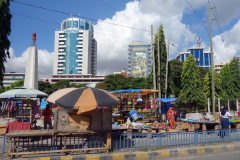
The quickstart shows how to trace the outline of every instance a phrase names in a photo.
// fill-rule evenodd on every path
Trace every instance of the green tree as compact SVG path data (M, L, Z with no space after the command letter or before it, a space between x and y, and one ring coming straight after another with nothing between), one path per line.
M97 83L95 87L95 88L102 89L106 89L104 88L105 84L104 82L100 82L102 83Z
M140 77L133 79L130 83L129 88L132 89L147 89L145 87L146 83L146 79L142 77Z
M83 84L79 84L71 83L70 88L76 88L87 87Z
M228 99L233 100L237 97L234 95L236 95L235 93L233 79L229 65L230 64L226 64L226 65L222 67L220 71L220 75L219 75L221 79L222 83L221 85L222 85L223 90L225 94L225 98Z
M229 65L230 71L232 78L233 88L234 92L234 96L235 98L239 98L240 94L240 70L238 64L239 64L236 58L235 57L230 61Z
M181 83L181 78L183 62L181 62L177 60L174 59L174 60L169 61L169 71L168 88L168 98L171 95L175 96L173 97L178 97L180 94L181 88L182 90Z
M104 82L104 89L107 90L115 90L128 89L129 87L129 83L128 78L125 77L125 76L118 74L114 75L109 75L105 77Z
M9 48L10 46L10 42L8 38L9 35L10 37L11 29L11 21L12 15L10 14L10 10L9 8L10 4L10 0L0 0L0 82L3 87L3 82L2 84L3 78L3 73L5 72L5 68L4 63L7 62L7 58L10 58Z
M211 68L207 73L204 79L203 84L203 91L206 98L208 98L212 99L212 73ZM222 81L219 75L215 72L214 71L214 75L215 91L215 99L216 101L219 97L219 99L223 99L225 98L225 94L223 89L222 86Z
M166 68L167 52L165 40L165 37L163 29L164 28L162 24L161 24L159 28L159 42L160 60L160 64L161 76L160 74L161 80L161 87L162 93L161 91L162 97L164 97L166 91L165 90L165 86L166 72ZM154 52L155 58L155 68L156 74L157 75L158 75L158 35L155 35L154 44L155 48ZM149 74L150 78L151 79L147 78L147 80L153 79L153 68L152 71L150 75ZM148 81L148 82L151 86L153 89L153 81ZM158 81L157 82L158 78L156 77L157 90L159 88ZM169 74L168 75L169 77Z
M60 89L67 88L71 87L70 86L70 82L67 80L61 80L57 82L58 83L53 84L53 90L56 91Z
M50 95L51 94L56 90L53 89L53 85L52 85L48 82L38 81L38 90L39 90L45 93Z
M179 101L186 104L190 104L190 103L198 105L199 104L203 105L206 104L206 99L204 95L201 87L201 83L199 74L199 70L195 62L193 55L189 55L186 60L183 64L182 72L181 77L182 88L178 101Z

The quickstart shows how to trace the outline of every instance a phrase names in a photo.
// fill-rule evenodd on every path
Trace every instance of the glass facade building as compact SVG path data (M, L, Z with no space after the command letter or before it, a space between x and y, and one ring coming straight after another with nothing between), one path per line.
M150 74L151 70L152 62L152 54L151 45L141 44L139 43L141 42L133 42L132 45L129 45L128 52L128 72L129 76L138 77L146 77Z
M89 74L96 75L97 71L97 42L94 37L94 31L92 23L88 21L78 18L69 18L62 21L61 26L61 31L55 31L55 35L54 56L54 61L53 74Z
M204 67L206 69L210 69L211 63L211 54L212 53L204 52L204 48L200 48L200 47L198 48L189 48L187 52L182 52L178 55L176 59L182 62L186 62L185 61L189 54L192 54L194 56L195 62L197 66Z

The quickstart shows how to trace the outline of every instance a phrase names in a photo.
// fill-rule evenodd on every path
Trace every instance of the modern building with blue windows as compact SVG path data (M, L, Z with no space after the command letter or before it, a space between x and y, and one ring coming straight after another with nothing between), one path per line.
M97 71L97 42L94 37L94 29L92 23L88 21L78 18L69 18L62 21L61 26L61 31L55 31L54 59L53 75L64 74L69 74L96 75Z
M152 48L150 44L142 44L138 41L135 41L131 43L133 44L128 46L128 72L129 76L138 77L146 77L150 74L152 65Z
M176 59L182 62L185 62L187 57L188 57L189 54L192 54L193 55L196 62L195 62L197 66L204 67L206 69L210 69L211 65L211 53L207 52L204 51L204 48L200 47L196 47L198 48L189 48L187 52L182 52L178 55L177 55Z

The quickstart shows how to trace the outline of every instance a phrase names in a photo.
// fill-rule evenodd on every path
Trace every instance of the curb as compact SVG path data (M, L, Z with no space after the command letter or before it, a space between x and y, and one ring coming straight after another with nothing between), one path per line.
M49 157L29 158L20 158L15 160L134 160L132 159L138 160L159 159L173 158L182 157L196 156L213 154L229 152L240 151L240 144L232 144L226 145L222 144L219 146L213 146L199 147L180 149L182 148L172 149L167 149L155 151L143 152L127 152L123 153L103 154L92 154L68 156L55 156Z

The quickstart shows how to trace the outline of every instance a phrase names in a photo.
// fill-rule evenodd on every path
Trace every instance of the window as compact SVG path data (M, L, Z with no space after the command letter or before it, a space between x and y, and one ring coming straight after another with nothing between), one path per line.
M72 24L72 21L67 21L67 28L71 28Z
M73 21L73 28L78 28L78 21Z

